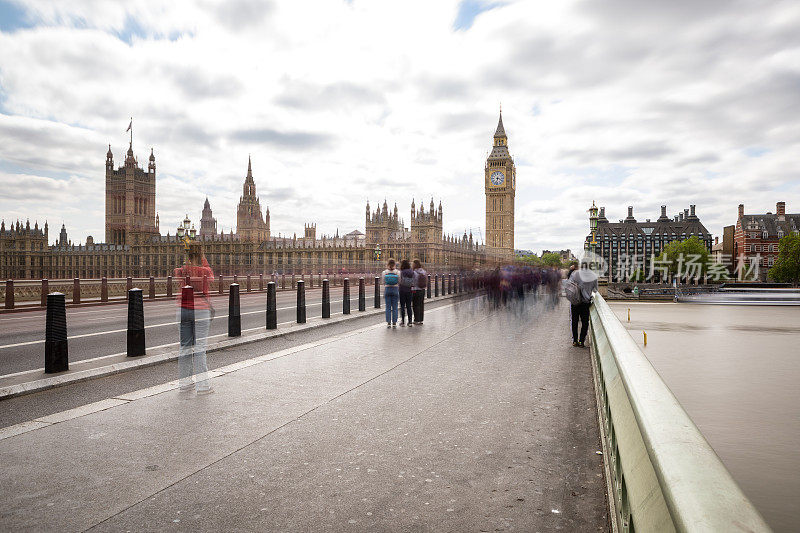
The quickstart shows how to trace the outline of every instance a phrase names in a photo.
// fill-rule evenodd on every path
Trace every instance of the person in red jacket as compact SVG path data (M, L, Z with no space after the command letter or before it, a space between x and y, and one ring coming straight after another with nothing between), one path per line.
M178 297L178 318L180 326L179 377L180 392L189 392L196 387L197 394L202 395L213 392L209 384L207 375L206 344L210 322L213 317L213 308L209 296L209 285L215 277L203 253L201 243L188 243L186 250L186 263L181 267L175 269L173 277L181 281L181 287L192 287L191 291L181 290Z

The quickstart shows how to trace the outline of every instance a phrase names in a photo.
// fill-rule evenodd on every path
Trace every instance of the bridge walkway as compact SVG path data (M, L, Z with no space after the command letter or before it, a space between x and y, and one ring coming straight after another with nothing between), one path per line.
M589 352L570 346L565 302L551 307L529 298L525 305L494 310L477 299L467 299L430 311L423 327L388 329L380 323L232 365L213 378L214 395L179 394L172 383L54 415L31 424L38 429L0 439L0 529L118 530L415 531L604 531L608 529L606 494Z

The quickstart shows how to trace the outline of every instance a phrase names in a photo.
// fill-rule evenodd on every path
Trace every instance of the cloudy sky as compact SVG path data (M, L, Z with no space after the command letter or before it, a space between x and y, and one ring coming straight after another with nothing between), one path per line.
M0 218L48 220L54 229L65 221L72 240L103 239L105 153L110 142L117 164L122 162L128 141L124 131L133 115L135 153L143 163L154 147L158 167L157 202L162 232L172 231L186 212L197 221L206 194L223 229L232 228L249 153L262 205L270 206L273 233L302 232L304 222L316 221L320 232L363 230L365 201L396 203L407 220L411 199L444 201L445 231L482 235L484 223L483 169L501 102L510 149L517 163L516 248L579 248L587 230L586 210L594 199L613 221L624 217L627 205L634 205L637 218L657 218L661 203L673 214L693 203L712 234L735 222L737 203L744 202L747 212L774 212L776 200L786 201L788 212L800 212L800 3L714 0L494 1L207 1L0 1Z

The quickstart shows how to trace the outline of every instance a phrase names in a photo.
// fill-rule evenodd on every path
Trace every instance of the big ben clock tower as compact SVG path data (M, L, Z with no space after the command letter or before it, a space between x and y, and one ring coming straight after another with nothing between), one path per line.
M486 247L488 252L509 261L514 259L514 204L516 184L515 167L513 159L508 151L506 134L504 130L501 111L497 128L493 138L493 148L487 159L485 169L486 221Z

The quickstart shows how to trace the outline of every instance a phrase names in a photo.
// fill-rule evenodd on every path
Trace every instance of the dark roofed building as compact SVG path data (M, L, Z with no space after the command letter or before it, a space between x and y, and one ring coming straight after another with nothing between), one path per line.
M632 269L640 269L646 276L650 272L652 260L659 255L666 245L674 241L683 241L695 235L710 252L712 247L712 236L696 215L694 204L671 218L667 216L666 206L662 204L660 216L654 221L647 219L640 223L634 216L634 208L629 206L626 218L614 223L607 220L604 207L597 208L594 204L590 210L590 233L586 238L584 249L602 257L606 264L610 281L622 281L626 273L632 274ZM638 266L630 267L633 262Z

